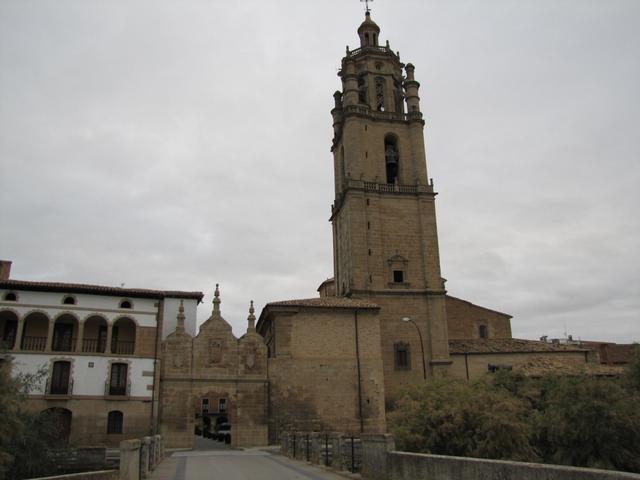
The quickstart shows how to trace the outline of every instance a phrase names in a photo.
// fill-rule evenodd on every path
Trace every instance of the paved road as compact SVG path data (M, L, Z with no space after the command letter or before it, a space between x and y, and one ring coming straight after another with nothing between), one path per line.
M224 449L220 450L201 450L174 452L171 456L166 458L150 476L150 480L320 480L344 480L344 478L317 467L311 466L303 462L296 461L258 449L237 450Z

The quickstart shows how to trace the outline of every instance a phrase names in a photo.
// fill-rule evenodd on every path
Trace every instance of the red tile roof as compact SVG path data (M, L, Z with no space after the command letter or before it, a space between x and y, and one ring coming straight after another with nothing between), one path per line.
M287 300L267 303L266 307L275 306L288 306L297 307L320 308L349 308L353 309L357 308L370 309L376 309L381 308L376 304L365 300L355 299L344 297L314 297L316 298Z
M200 292L158 290L114 287L97 285L54 282L42 282L15 280L0 281L0 288L15 290L69 293L82 293L100 295L160 299L169 297L171 298L194 299L202 302L204 294Z
M507 339L475 339L449 340L449 349L451 354L461 354L468 353L472 354L479 353L517 353L540 352L556 352L585 351L590 349L574 345L564 345L521 339L505 338Z

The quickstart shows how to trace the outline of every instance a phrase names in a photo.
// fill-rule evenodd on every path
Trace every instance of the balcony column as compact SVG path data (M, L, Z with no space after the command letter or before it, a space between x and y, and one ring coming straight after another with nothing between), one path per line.
M83 350L83 345L84 327L85 321L83 320L79 320L78 325L78 331L76 343L75 348L75 352L82 352Z
M15 351L20 350L22 341L22 338L24 326L24 318L20 317L18 320L15 338L14 344L12 350Z
M45 352L51 352L52 350L53 335L55 324L55 320L53 319L49 319L47 338L45 346Z
M108 322L107 327L107 336L105 348L105 354L111 354L112 352L111 346L112 338L112 334L113 324L112 322Z

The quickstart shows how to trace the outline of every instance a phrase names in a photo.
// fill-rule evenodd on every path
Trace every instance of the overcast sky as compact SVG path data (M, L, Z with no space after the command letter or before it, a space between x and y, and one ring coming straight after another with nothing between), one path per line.
M331 229L328 219L333 198L332 157L330 153L332 93L341 86L336 73L346 46L358 47L356 30L363 18L363 5L356 0L292 1L182 1L0 0L0 258L14 261L12 278L205 291L199 319L208 317L215 283L221 283L223 314L238 335L244 333L249 299L255 299L258 312L267 301L313 297L320 282L333 275ZM425 118L429 173L436 185L442 269L451 295L514 315L512 326L516 338L561 337L565 331L586 340L640 341L640 2L636 0L446 0L375 0L371 14L403 61L415 64Z

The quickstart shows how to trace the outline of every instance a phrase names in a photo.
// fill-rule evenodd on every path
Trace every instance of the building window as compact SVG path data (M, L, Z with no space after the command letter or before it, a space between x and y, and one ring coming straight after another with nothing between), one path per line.
M120 303L119 307L123 309L132 309L132 302L129 300L122 300Z
M70 374L70 367L71 365L69 361L56 361L53 365L49 393L55 395L65 395L69 394Z
M226 411L226 399L222 398L223 399L219 399L218 410L219 413L225 413Z
M117 411L110 411L108 414L107 430L107 434L123 434L123 412L115 410Z
M395 360L395 368L398 370L408 370L411 368L410 355L410 347L408 343L401 342L394 344Z
M76 303L76 299L72 296L65 296L62 303L66 305L75 305Z
M403 283L404 281L404 272L401 270L394 270L393 273L393 282L396 283Z
M203 398L201 408L202 414L207 414L209 411L209 399L207 398Z
M4 300L7 301L17 301L17 297L16 293L12 292L9 292L4 295Z
M109 395L126 395L127 391L127 377L128 365L123 363L111 363L111 368L109 386Z
M488 338L488 330L486 325L480 325L479 328L479 336L481 339L485 339Z

